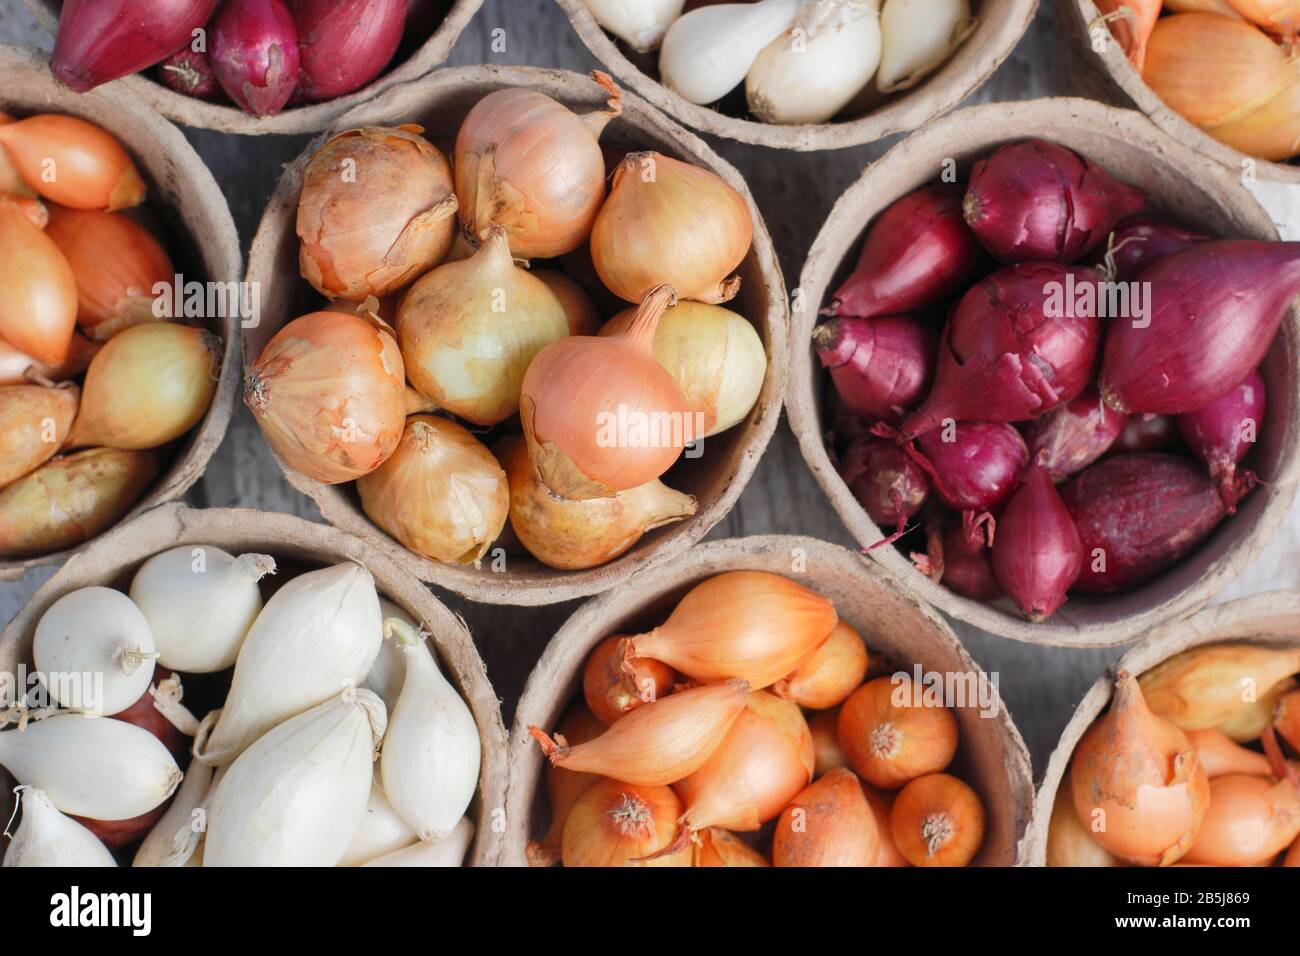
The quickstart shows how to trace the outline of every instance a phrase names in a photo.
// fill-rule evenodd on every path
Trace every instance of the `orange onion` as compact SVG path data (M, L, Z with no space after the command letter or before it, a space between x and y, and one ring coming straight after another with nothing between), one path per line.
M28 221L37 228L43 230L47 227L49 220L49 211L46 205L40 199L12 196L0 194L0 204L11 206L21 212Z
M768 687L797 668L825 642L838 620L833 604L824 597L780 575L757 571L731 571L713 576L694 586L678 603L665 623L646 633L629 638L624 647L625 660L647 658L659 660L691 678L705 682L734 678L745 679L755 690Z
M374 470L395 451L405 425L405 384L403 364L398 345L385 326L362 317L333 312L314 312L289 322L271 339L245 377L244 399L274 451L291 467L315 480L327 483L351 481Z
M568 323L570 335L596 335L602 326L600 316L591 298L579 284L564 273L550 269L534 269L530 274L543 282L561 304Z
M1267 863L1284 850L1300 836L1300 792L1293 781L1286 779L1276 782L1266 777L1244 774L1229 774L1210 781L1209 809L1190 849L1183 858L1185 863L1219 866L1248 866Z
M654 358L652 343L661 314L675 301L673 289L662 285L650 290L624 334L607 337L572 336L559 339L542 349L528 366L522 382L519 409L530 456L547 486L561 497L582 499L611 496L659 478L674 463L687 443L703 436L675 379Z
M653 786L675 783L697 770L719 746L746 705L750 685L739 679L686 690L634 709L594 740L570 746L561 735L553 740L535 725L527 728L553 765L577 771L594 773L630 783Z
M422 134L420 126L406 125L397 127L367 127L346 131L333 137L314 154L303 173L303 185L298 204L296 230L301 243L299 263L302 276L325 296L360 302L371 295L381 297L400 290L445 258L452 244L457 206L448 161Z
M640 302L651 288L666 283L673 286L680 298L715 304L731 300L739 290L740 278L732 274L749 252L754 228L747 202L737 191L712 172L655 152L628 153L614 173L610 195L600 210L591 233L591 257L603 284L618 296L633 303Z
M717 828L710 828L699 833L692 849L693 855L692 865L696 867L770 867L771 863L764 856L743 840L725 829Z
M73 385L49 387L34 385L18 385L0 388L0 489L31 472L53 456L65 440L78 408L79 390Z
M891 824L892 809L896 793L879 789L863 782L859 781L876 823L878 835L879 849L875 866L893 868L911 866L899 850L894 840Z
M0 145L7 150L14 166L27 184L44 198L73 209L114 211L139 205L145 200L146 186L131 158L114 137L96 125L75 117L57 114L38 114L0 127Z
M396 450L377 469L357 479L357 490L365 513L378 525L412 551L437 561L477 564L501 532L509 510L509 492L505 474L489 450L463 426L444 418L419 414L408 418Z
M1219 643L1194 648L1175 655L1143 674L1140 680L1143 695L1151 711L1184 729L1202 729L1219 726L1245 707L1255 698L1264 696L1282 680L1300 671L1300 647L1274 648L1242 643Z
M793 672L773 685L773 692L808 709L821 710L839 705L863 682L868 666L868 652L860 635L843 620L839 620L824 643Z
M170 287L175 275L172 263L160 243L145 229L122 214L90 210L76 210L52 206L46 233L62 251L74 275L78 297L78 324L95 340L104 341L123 328L158 319L154 312L155 286L162 283Z
M895 799L891 814L891 832L899 851L912 865L920 867L964 867L974 859L983 843L985 827L985 812L979 796L966 783L948 774L935 773L918 777L906 785Z
M774 865L778 867L870 867L876 865L880 852L880 839L875 818L857 777L849 770L841 768L833 771L802 790L781 813L775 829L772 853Z
M529 457L525 441L519 436L509 436L493 448L510 481L510 523L521 544L538 560L550 567L567 570L596 567L620 556L632 548L646 532L693 515L698 505L695 498L667 487L657 479L607 498L567 499L555 495L546 486Z
M467 114L459 130L454 149L455 189L460 205L460 219L469 235L483 241L494 223L507 229L511 252L519 258L551 258L568 252L585 243L605 195L605 163L597 141L606 124L621 114L621 93L607 74L595 70L591 76L609 95L607 109L580 115L541 92L519 88L500 89L482 98Z
M1170 865L1187 854L1203 822L1210 799L1210 782L1193 746L1181 729L1150 711L1137 680L1124 670L1118 674L1111 708L1089 728L1075 749L1071 772L1073 804L1082 824L1104 848L1126 861L1142 865Z
M1162 0L1097 0L1097 7L1104 21L1108 22L1110 30L1134 67L1140 72L1143 68L1148 40L1161 11Z
M838 734L838 707L812 714L808 722L814 745L815 760L814 777L819 778L834 769L847 766L847 759L839 743Z
M946 707L926 703L912 679L902 674L872 680L860 687L841 705L838 725L839 739L850 765L865 781L880 788L893 790L920 776L941 771L951 763L957 749L958 731L956 719Z
M1267 776L1271 773L1269 761L1264 755L1241 746L1220 730L1212 728L1200 730L1186 730L1187 737L1196 751L1197 756L1207 775L1211 779L1230 774L1244 774Z
M402 298L398 311L397 334L407 377L415 388L441 408L478 425L495 425L519 411L520 389L527 367L544 347L568 336L568 324L562 305L543 282L513 263L503 228L493 225L483 246L470 259L442 264L419 279Z
M582 795L601 779L597 775L563 769L548 763L545 768L545 777L551 821L542 841L530 841L525 849L527 858L531 866L554 866L560 862L562 835L569 813ZM559 722L557 732L573 745L587 742L604 731L605 725L595 718L583 702L579 701L571 705Z
M635 673L633 683L639 690L634 693L628 689L620 655L622 636L614 635L600 642L588 655L583 672L583 694L588 706L596 718L609 725L644 703L650 703L672 692L677 676L671 667L654 660L633 659L630 663Z
M0 338L0 386L5 386L47 381L60 382L85 372L100 346L75 331L71 338L67 359L57 365L48 365L40 362Z
M67 360L77 313L77 295L74 274L55 243L14 205L0 203L0 315L0 336L11 346L43 363L57 365Z
M1300 32L1300 0L1226 0L1230 7L1239 15L1266 29L1269 33L1281 35L1288 42L1293 41Z
M0 196L16 199L34 200L37 196L37 192L27 184L19 173L5 148L0 147ZM0 125L7 125L16 121L15 117L0 110Z
M1278 698L1272 713L1272 725L1276 732L1296 751L1300 751L1300 690L1289 690Z
M1049 822L1046 850L1046 865L1050 867L1120 867L1125 865L1093 838L1092 834L1084 827L1074 807L1068 769L1066 776L1059 787Z
M569 814L562 837L561 852L564 865L573 867L670 866L690 866L692 856L690 846L648 861L671 842L682 803L670 787L664 786L638 785L614 780L602 780L591 787L576 802Z
M158 460L154 452L95 448L68 456L55 458L0 491L0 559L17 559L44 555L75 546L100 533L125 515L158 473Z

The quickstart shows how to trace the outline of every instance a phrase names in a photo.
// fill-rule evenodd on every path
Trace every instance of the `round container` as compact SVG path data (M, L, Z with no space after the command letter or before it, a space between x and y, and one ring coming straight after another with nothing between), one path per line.
M416 80L446 61L460 34L482 5L483 0L453 0L437 30L403 60L400 49L393 66L368 85L350 94L317 104L287 108L277 115L259 118L248 114L233 104L208 102L176 92L142 72L114 81L150 107L173 121L187 126L246 135L316 133L344 113L396 84ZM23 0L43 28L53 35L57 32L61 0Z
M866 113L838 121L815 124L775 125L729 115L708 106L693 105L657 80L657 51L633 63L626 48L595 21L584 0L557 0L586 46L618 78L650 102L677 119L700 131L756 145L804 151L835 149L873 142L896 133L914 130L949 111L985 82L1009 55L1033 19L1038 0L973 0L971 7L978 26L943 66L909 90L899 92ZM742 110L744 94L739 95Z
M180 545L213 545L235 555L248 552L269 554L276 559L280 578L351 560L369 570L381 595L390 599L428 629L443 671L467 703L479 728L482 751L479 791L469 811L477 827L469 865L488 866L498 863L502 838L493 825L494 816L506 800L505 736L497 696L489 683L483 663L464 622L436 599L428 589L360 540L328 526L283 514L237 509L192 510L175 504L153 510L89 547L44 584L0 634L0 672L14 674L20 665L32 668L31 643L36 624L53 602L74 589L100 584L126 592L138 567L153 554ZM6 807L12 808L11 784L3 786ZM0 767L0 780L9 781L7 773ZM195 675L193 682L198 684L207 675ZM264 579L264 587L276 578Z
M1300 644L1300 591L1273 591L1210 607L1185 620L1156 631L1121 657L1108 674L1098 679L1081 701L1050 758L1035 799L1033 818L1022 845L1020 865L1045 866L1049 823L1056 797L1076 747L1086 731L1108 707L1113 693L1113 674L1125 670L1137 677L1178 653L1208 644L1229 641L1277 646Z
M44 61L31 52L0 44L0 108L21 117L42 112L64 113L91 121L115 136L131 155L150 189L145 205L166 229L168 252L185 279L234 284L240 280L242 262L239 240L226 201L206 166L177 128L132 98L97 92L81 95L71 93L53 79ZM179 441L161 474L123 520L180 496L197 481L225 434L239 390L240 357L239 317L233 315L208 317L206 326L223 339L222 367L213 400L203 420ZM64 561L71 550L23 560L0 560L0 580L15 580L32 567Z
M569 705L581 694L582 669L589 652L604 638L617 633L639 633L662 622L689 588L712 576L730 570L758 570L784 575L832 600L841 618L860 633L869 647L910 672L913 665L944 674L982 674L940 615L906 594L888 574L846 549L807 537L760 536L704 543L674 563L637 575L634 587L612 591L583 605L556 633L529 678L517 708L509 745L510 776L504 858L505 865L525 865L527 841L541 838L549 822L541 749L528 733L529 724L552 731ZM1012 865L1029 816L1033 795L1029 755L994 686L996 717L983 717L977 706L954 708L961 740L953 771L979 792L987 812L986 837L974 865Z
M709 147L638 98L625 93L622 116L607 125L601 143L657 150L713 171L745 196L754 222L753 246L737 271L742 279L739 295L728 306L751 320L763 341L768 359L768 375L755 407L741 424L706 440L701 458L680 460L664 478L666 485L697 497L698 509L694 516L648 533L622 557L594 569L557 572L526 555L512 556L495 571L491 552L480 568L436 562L413 553L375 526L362 510L354 485L322 485L280 462L291 485L313 498L328 521L358 536L416 576L480 602L523 605L547 604L597 593L625 580L635 571L682 553L728 513L746 484L775 429L779 417L788 353L788 307L783 280L767 230L741 176ZM417 84L400 85L340 119L334 129L416 122L425 127L425 136L447 152L463 117L478 100L495 89L518 86L538 90L580 112L603 108L607 95L592 79L573 73L533 68L479 66L441 70ZM246 360L252 363L283 324L320 306L321 298L299 274L295 221L303 169L325 137L315 140L286 170L268 206L250 251L248 279L262 288L261 325L244 331Z
M1059 142L1102 164L1113 174L1148 191L1154 207L1168 210L1192 229L1222 237L1277 240L1277 231L1265 211L1228 171L1163 135L1140 114L1078 99L1059 98L981 106L959 111L907 139L866 170L836 203L805 263L799 290L805 307L792 315L792 342L799 343L786 402L790 422L811 470L855 540L865 547L884 538L841 479L825 448L822 400L830 385L809 342L819 309L854 266L868 223L898 198L937 179L946 162L956 160L959 181L964 181L971 163L1005 143L1033 136ZM1163 575L1131 591L1108 597L1073 596L1047 621L1035 624L1025 621L1007 598L991 604L966 599L917 571L906 556L890 545L871 554L917 597L962 620L994 633L1032 643L1100 647L1131 641L1160 624L1186 615L1206 603L1254 559L1291 508L1300 466L1300 312L1293 305L1262 365L1269 404L1252 464L1264 483L1244 500L1236 516L1223 521L1196 550Z

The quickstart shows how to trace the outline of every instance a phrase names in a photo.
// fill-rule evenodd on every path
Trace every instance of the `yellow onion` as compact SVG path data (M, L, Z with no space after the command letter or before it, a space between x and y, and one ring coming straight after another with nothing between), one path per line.
M773 685L773 692L808 709L821 710L839 705L862 683L868 667L868 653L860 635L844 621L840 620L822 645L793 672Z
M877 865L880 849L880 837L875 818L858 779L850 770L841 768L832 771L800 792L780 815L774 835L773 862L776 867L871 867Z
M747 416L759 397L767 370L767 358L763 343L753 326L739 314L721 307L692 301L680 301L664 313L654 337L653 349L658 362L673 375L692 410L705 414L706 438L729 429ZM617 334L625 329L636 312L629 308L611 319L600 331L601 335Z
M85 372L100 346L75 331L72 335L67 358L57 365L50 365L40 362L0 338L0 386L5 386L46 381L60 382Z
M12 204L0 203L0 301L0 335L8 344L43 363L55 365L66 361L77 314L77 294L74 274L57 246L44 232L32 224L24 213Z
M1269 862L1300 836L1300 793L1291 779L1274 782L1271 778L1244 774L1229 774L1210 781L1210 805L1203 824L1183 862L1216 866L1250 866Z
M1214 138L1241 152L1264 159L1279 162L1287 160L1300 153L1300 76L1276 95L1250 114L1205 130Z
M1050 867L1120 867L1125 865L1095 840L1081 822L1073 804L1072 787L1068 771L1058 790L1049 822L1046 851L1046 865Z
M585 569L604 564L627 552L647 531L684 519L696 512L696 498L667 487L657 479L611 497L581 500L560 498L546 487L528 455L526 444L519 436L510 436L494 448L508 477L510 488L510 523L520 543L543 564L563 570Z
M1230 774L1246 774L1269 776L1271 772L1268 759L1261 753L1242 747L1220 729L1187 730L1187 737L1196 750L1198 758L1210 779Z
M154 452L96 448L54 459L0 491L0 559L14 559L44 555L75 546L100 533L124 516L157 475L158 461Z
M615 171L610 195L600 210L591 234L591 257L601 280L613 293L630 302L640 302L649 290L663 282L672 285L679 298L717 304L732 299L739 290L740 278L732 274L749 252L754 227L747 203L737 191L712 172L655 152L628 153Z
M79 118L56 114L39 114L8 124L0 124L0 146L7 150L14 166L27 184L44 198L71 208L113 211L138 205L145 199L146 187L134 163L118 141L100 127Z
M521 383L531 361L547 345L568 336L568 322L560 303L543 282L514 264L503 228L493 225L481 249L469 260L445 263L419 279L404 296L397 311L397 335L410 384L441 408L478 425L494 425L518 412Z
M1220 726L1252 702L1267 695L1280 681L1300 671L1300 647L1274 649L1246 643L1219 643L1199 647L1177 654L1143 674L1140 680L1142 692L1151 711L1184 729L1202 729Z
M1296 0L1227 0L1230 6L1238 14L1274 34L1280 35L1287 40L1294 40L1300 28L1300 2Z
M876 678L856 689L840 707L838 723L839 741L851 768L868 783L880 788L897 789L916 778L943 770L952 762L958 747L959 731L956 719L948 708L926 700L922 690L909 676Z
M1187 736L1171 722L1154 714L1148 707L1138 682L1125 671L1119 673L1110 710L1090 727L1075 749L1071 774L1073 804L1081 823L1105 849L1127 862L1150 866L1167 866L1181 859L1193 844L1210 802L1210 782Z
M696 420L701 417L691 412L675 380L654 358L652 343L659 320L674 299L672 288L662 284L649 292L624 332L607 337L567 336L545 347L527 368L520 391L520 415L530 455L546 485L559 496L578 499L610 497L658 478L673 464L686 444L703 434Z
M571 771L548 763L545 768L547 803L551 813L551 821L542 841L530 841L526 848L526 856L531 866L553 866L559 863L562 834L569 814L579 798L602 778L594 774ZM557 735L574 745L584 743L601 734L606 727L591 712L582 701L577 701L566 711L557 728Z
M77 412L79 391L75 386L48 387L36 385L17 385L0 388L0 489L24 476L52 457L66 439L68 431Z
M725 829L715 827L707 829L698 834L692 848L693 858L692 865L696 867L770 867L771 863L759 852L743 840Z
M601 320L595 305L585 290L573 279L561 272L549 269L533 269L531 274L543 282L560 303L565 313L569 328L569 335L596 335L601 327Z
M602 780L591 787L579 798L568 815L561 843L561 854L564 865L572 867L671 866L691 866L691 848L687 846L652 861L644 859L662 850L672 839L681 803L670 787L628 784L613 780Z
M74 210L55 205L51 207L46 233L62 251L75 277L79 302L78 323L94 340L104 341L121 329L137 324L154 321L155 284L174 282L174 267L162 246L147 230L120 213Z
M0 196L25 199L35 199L38 194L23 179L14 165L6 149L0 145ZM0 125L7 125L16 121L14 117L0 110Z
M1276 706L1283 696L1296 687L1296 680L1287 679L1280 682L1269 692L1252 703L1245 705L1217 728L1232 740L1240 744L1256 741L1261 737L1272 722Z
M569 252L586 242L605 194L605 162L597 140L607 123L621 114L621 93L607 75L598 71L592 77L609 94L608 109L580 116L541 92L511 87L488 94L470 110L459 130L454 149L455 188L460 206L460 218L469 235L485 241L493 224L506 228L512 253L519 258L550 258Z
M221 339L204 330L169 322L157 322L127 328L110 339L93 358L85 377L81 407L65 447L73 448L102 445L114 448L136 450L156 447L181 436L201 420L212 401L221 365Z
M366 318L334 312L315 312L291 321L269 342L246 376L244 398L273 450L293 469L325 484L351 481L374 470L394 452L405 426L405 378L400 350L386 326Z
M295 227L301 243L299 263L302 276L327 297L361 301L372 295L382 297L404 287L445 258L453 239L456 203L447 159L422 136L419 125L368 127L343 132L325 143L313 156L304 171Z
M508 514L509 493L505 474L487 448L465 428L449 420L427 415L409 417L397 449L375 470L357 479L357 488L364 511L377 524L412 551L437 561L477 563L499 534Z

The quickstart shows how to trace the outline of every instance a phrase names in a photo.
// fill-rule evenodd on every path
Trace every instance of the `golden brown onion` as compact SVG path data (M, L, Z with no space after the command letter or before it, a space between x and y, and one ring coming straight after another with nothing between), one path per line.
M35 385L19 385L0 388L0 489L32 471L53 456L64 442L78 408L79 390L74 386L47 387Z
M7 149L14 166L27 184L45 198L71 208L113 211L138 205L145 199L146 187L134 163L118 141L100 127L79 118L57 114L39 114L8 124L0 124L0 147Z
M77 292L73 272L58 247L44 232L32 224L23 212L12 204L0 203L0 291L0 336L11 346L43 363L56 365L66 361L77 314Z

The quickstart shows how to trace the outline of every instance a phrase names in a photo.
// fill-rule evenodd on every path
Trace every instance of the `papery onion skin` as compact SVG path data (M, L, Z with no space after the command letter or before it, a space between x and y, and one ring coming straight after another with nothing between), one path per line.
M622 299L638 304L653 287L668 282L680 297L715 305L735 297L741 280L732 274L749 252L753 235L753 219L743 196L713 172L655 152L629 153L614 171L610 195L601 207L591 231L591 256L603 284Z
M145 199L146 187L135 165L120 143L102 128L82 119L60 114L38 114L10 124L0 125L0 147L6 148L15 166L26 182L44 198L71 208L114 211L139 205ZM49 168L56 170L53 178L46 174Z
M409 0L293 0L291 7L296 25L301 57L297 91L307 101L322 101L351 93L367 85L384 71L396 52L403 36Z
M901 532L908 521L919 511L929 497L931 486L924 468L903 449L884 439L868 436L852 443L845 451L837 467L840 476L873 522L882 527L893 526Z
M641 861L666 847L672 840L682 803L670 787L628 784L614 780L602 780L590 788L575 804L568 816L561 845L562 861L566 867L600 867L641 865L660 866L691 866L690 846L651 861Z
M1260 700L1282 681L1300 671L1300 648L1277 648L1241 643L1226 642L1199 646L1170 657L1142 675L1139 681L1151 711L1184 729L1202 729L1221 726L1251 703L1241 691L1246 687L1252 687Z
M894 841L901 854L914 866L962 867L970 863L982 847L985 828L985 813L982 802L973 789L955 776L935 773L916 778L905 786L895 799L891 814L891 829Z
M741 839L725 829L715 827L707 829L696 835L693 851L692 867L768 867L772 865L763 855Z
M594 774L576 772L552 765L548 762L544 769L548 805L552 818L542 841L529 841L526 850L526 857L531 866L555 866L561 861L561 841L565 823L571 810L581 796L602 778ZM571 705L559 722L556 733L573 746L587 742L602 733L606 727L591 712L581 700Z
M19 385L0 388L0 489L28 474L52 457L65 441L78 407L80 392L76 387L47 387L35 385Z
M507 478L488 449L465 428L445 418L419 414L408 419L396 449L377 469L357 479L357 490L365 513L411 551L437 561L477 564L500 533L510 508Z
M176 92L202 100L216 100L223 94L212 67L211 59L207 51L197 51L187 47L166 58L158 65L158 78L165 85Z
M936 364L937 336L931 328L908 316L884 316L868 320L852 318L833 319L818 326L812 336L814 348L823 367L827 368L834 388L850 410L869 419L898 425L904 413L919 404L931 386Z
M243 397L274 451L295 469L320 482L337 483L353 480L374 470L395 451L405 424L405 377L400 351L390 332L360 317L320 311L293 320L277 333L248 372Z
M1058 494L1046 469L1034 464L1000 517L991 555L993 568L998 581L1029 621L1039 622L1051 617L1065 601L1067 593L1079 578L1087 556L1073 518Z
M45 364L58 365L67 359L77 312L77 294L74 274L54 241L34 225L14 205L0 203L0 282L5 290L0 302L0 335L7 344Z
M287 104L298 82L300 55L296 25L284 0L224 0L212 25L211 59L217 79L228 96L245 112L257 117L275 115Z
M1211 780L1209 810L1190 850L1181 860L1186 863L1219 866L1249 866L1269 863L1300 836L1300 793L1292 780L1286 779L1276 782L1266 777L1240 774L1229 774Z
M1162 0L1129 0L1125 2L1118 0L1101 0L1097 5L1099 12L1103 15L1111 33L1139 74L1143 70L1148 40L1161 12Z
M859 633L841 619L822 645L792 673L773 684L772 691L779 697L793 701L802 707L814 710L822 710L840 705L863 681L869 665L868 651Z
M485 239L492 224L506 228L512 253L518 258L552 258L572 251L587 241L605 196L605 163L597 141L606 124L621 114L621 93L607 74L596 71L592 76L608 97L608 110L579 115L543 93L521 88L500 89L482 98L463 120L454 147L455 190L460 204L460 218L467 232L479 239Z
M1073 804L1069 770L1059 787L1048 826L1046 849L1046 866L1051 867L1120 867L1126 865L1103 847L1082 824Z
M1099 247L1089 261L1095 267L1104 268L1112 281L1128 282L1136 278L1146 266L1161 258L1200 242L1208 240L1208 236L1192 232L1155 219L1139 216L1119 224L1111 233L1105 247Z
M871 680L852 693L841 707L838 727L840 743L851 767L868 783L886 790L896 790L917 777L946 769L956 753L958 738L956 719L946 707L928 705L910 677L896 675Z
M1104 403L1095 389L1089 388L1072 401L1060 406L1054 411L1032 422L1024 428L1024 437L1032 458L1047 469L1054 481L1061 481L1091 464L1107 452L1128 424L1128 416L1116 411Z
M851 771L841 768L832 771L800 792L783 811L777 823L773 843L773 864L778 867L868 867L876 865L880 852L880 840L875 819L858 779Z
M1186 730L1189 740L1196 750L1198 757L1210 780L1229 774L1248 774L1267 777L1271 775L1269 760L1261 753L1242 747L1217 728Z
M445 157L421 135L419 126L367 127L343 132L325 143L312 157L303 174L295 228L302 245L298 260L302 276L324 295L359 302L372 295L382 298L404 287L444 259L453 244L457 203L452 187L452 171Z
M998 511L1010 498L1030 457L1025 442L1015 428L1005 423L979 422L961 422L953 428L929 431L917 438L915 459L926 471L939 499L950 508L960 511L983 512Z
M1235 514L1237 499L1243 487L1252 487L1258 479L1249 469L1238 473L1236 465L1250 450L1262 428L1266 404L1266 385L1258 371L1253 371L1244 381L1221 398L1198 410L1177 416L1179 430L1191 451L1209 466L1211 478L1229 515Z
M54 459L0 491L0 558L15 559L45 555L75 546L99 534L126 514L158 474L159 462L154 452L96 448Z
M583 696L594 717L606 724L611 724L644 703L650 703L670 693L677 678L673 669L660 662L648 659L634 659L631 663L635 671L634 684L639 690L634 693L626 685L621 656L621 643L624 635L616 635L605 639L589 653L583 671Z

